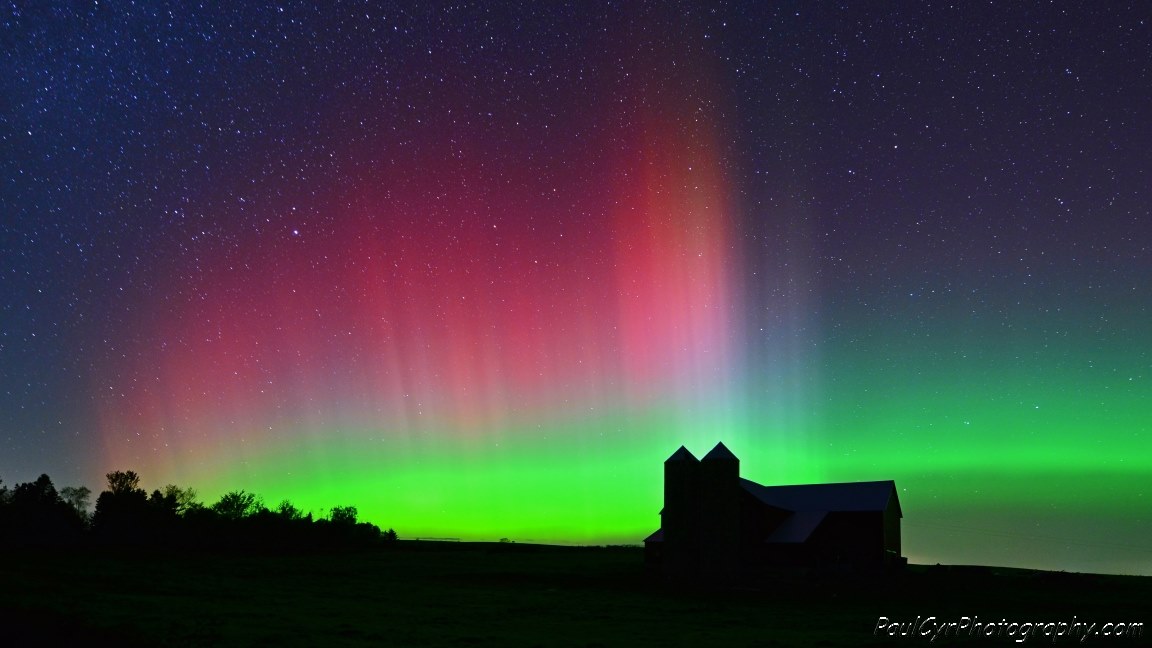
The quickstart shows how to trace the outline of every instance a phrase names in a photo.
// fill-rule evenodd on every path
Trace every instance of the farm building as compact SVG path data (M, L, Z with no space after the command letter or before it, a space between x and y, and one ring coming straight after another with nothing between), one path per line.
M894 481L765 486L739 476L739 459L720 442L700 461L682 446L664 462L664 507L661 514L661 528L645 539L646 562L671 579L734 580L787 569L866 572L883 571L901 565L900 524L902 514Z

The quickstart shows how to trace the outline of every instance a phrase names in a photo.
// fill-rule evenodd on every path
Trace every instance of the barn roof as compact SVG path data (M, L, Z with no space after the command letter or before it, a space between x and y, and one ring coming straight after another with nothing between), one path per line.
M811 511L816 512L886 511L891 499L896 498L897 514L902 516L893 480L879 481L819 484L776 486L765 486L743 478L740 481L743 488L761 502L780 509L797 512Z
M698 462L698 459L683 445L667 459L665 463L683 461L694 462Z
M737 457L721 442L718 442L716 446L704 456L703 461L714 461L719 460L738 461Z

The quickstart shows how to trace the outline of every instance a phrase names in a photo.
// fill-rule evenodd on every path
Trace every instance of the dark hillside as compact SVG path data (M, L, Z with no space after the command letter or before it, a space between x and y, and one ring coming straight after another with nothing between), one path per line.
M0 564L2 636L18 640L9 645L89 645L114 641L120 646L313 646L317 645L506 646L846 646L927 644L930 637L885 637L874 634L881 616L902 623L935 616L933 623L976 618L1002 634L991 644L1012 643L1006 625L1015 622L1088 623L1145 622L1152 591L1151 578L1056 573L976 567L912 567L898 578L846 580L782 579L757 589L699 591L664 587L647 579L640 549L550 547L518 544L420 543L402 541L384 550L269 554L228 552L170 553L87 551L9 551ZM1142 645L1143 638L1090 636L1087 645ZM1042 627L1028 641L1073 643L1071 636L1044 636ZM944 644L989 643L990 639L954 637Z

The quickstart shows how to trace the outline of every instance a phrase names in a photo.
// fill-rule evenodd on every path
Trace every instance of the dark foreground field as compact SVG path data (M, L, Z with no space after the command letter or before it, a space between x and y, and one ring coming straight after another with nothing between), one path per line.
M1152 579L1003 570L913 567L899 578L842 581L781 581L763 589L697 591L666 588L645 578L640 550L622 548L556 548L527 546L402 543L385 550L361 553L269 555L6 551L0 561L0 645L231 646L784 646L1015 645L1011 637L889 637L873 635L880 616L907 622L933 616L940 622L979 617L979 622L1097 622L1152 622ZM1026 644L1147 645L1151 630L1143 637L1094 635L1081 644L1078 637L1033 635Z

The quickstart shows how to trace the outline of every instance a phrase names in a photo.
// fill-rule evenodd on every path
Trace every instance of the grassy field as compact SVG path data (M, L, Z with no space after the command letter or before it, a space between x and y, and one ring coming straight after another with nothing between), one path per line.
M890 637L873 635L880 616L903 622L934 615L941 622L976 616L982 621L1037 622L1152 622L1152 578L1104 576L969 568L913 568L898 578L843 581L780 580L758 589L700 591L668 588L645 577L641 550L628 548L555 548L526 545L483 545L402 542L388 550L354 553L270 555L7 551L0 560L0 645L232 646L798 646L1013 645L1013 638L961 637ZM1151 630L1143 638L1091 636L1082 645L1147 645ZM1036 635L1025 643L1079 643L1077 638Z

